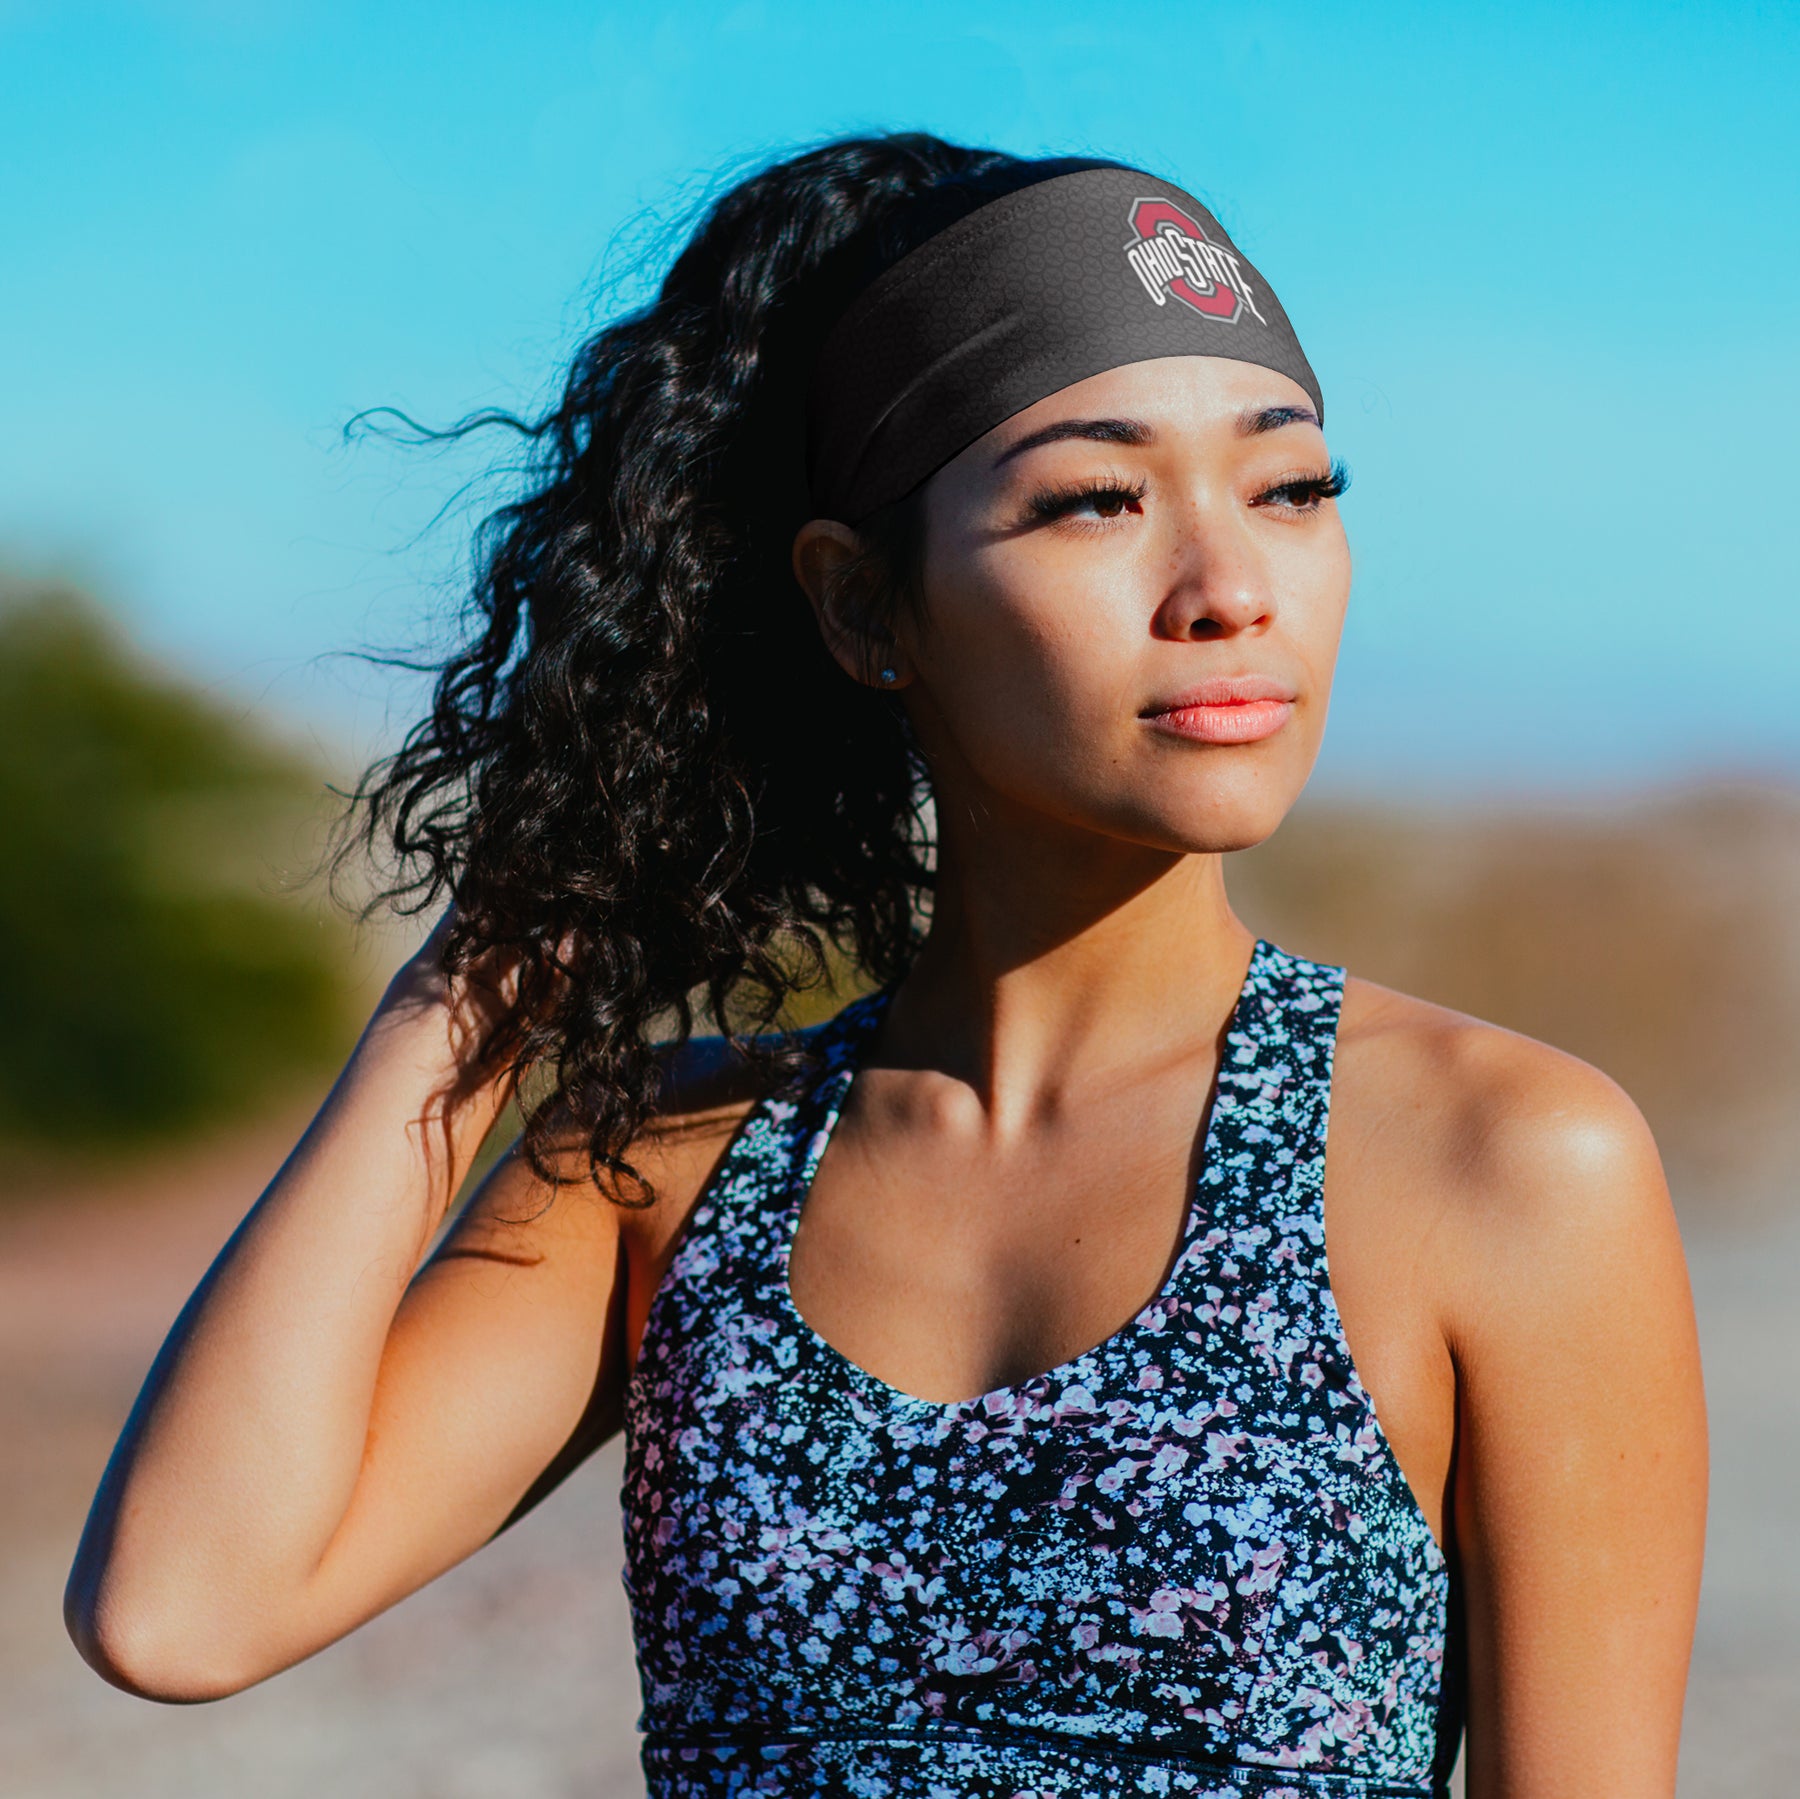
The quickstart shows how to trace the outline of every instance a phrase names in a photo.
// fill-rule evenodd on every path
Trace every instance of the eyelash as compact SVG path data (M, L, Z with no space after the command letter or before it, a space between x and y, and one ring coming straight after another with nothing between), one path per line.
M1144 481L1128 482L1113 479L1103 479L1060 487L1046 488L1031 495L1027 502L1027 514L1033 521L1048 522L1069 517L1079 505L1089 501L1117 500L1121 511L1125 505L1140 503L1148 489ZM1118 516L1118 511L1082 522L1090 526L1104 525Z
M1083 502L1118 501L1115 511L1082 522L1087 528L1101 527L1115 519L1126 506L1140 504L1147 491L1146 483L1106 479L1041 490L1029 497L1026 506L1028 516L1037 523L1069 518ZM1342 461L1334 461L1325 475L1293 475L1264 489L1256 498L1258 505L1281 499L1297 513L1311 513L1325 500L1340 497L1350 486L1349 470Z
M1350 475L1347 465L1340 460L1333 460L1326 475L1303 475L1289 478L1266 489L1258 497L1259 501L1266 501L1278 495L1300 496L1302 502L1294 509L1303 512L1312 512L1325 500L1339 498L1350 486Z

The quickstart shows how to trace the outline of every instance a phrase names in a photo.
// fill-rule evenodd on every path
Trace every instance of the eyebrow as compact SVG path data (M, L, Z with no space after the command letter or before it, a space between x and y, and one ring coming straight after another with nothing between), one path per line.
M1063 419L1026 435L1002 452L995 460L995 468L1030 450L1057 442L1076 439L1133 446L1147 445L1156 439L1151 427L1139 421L1119 418Z
M1239 415L1236 426L1238 435L1248 437L1279 429L1291 424L1320 425L1318 415L1311 407L1290 405L1247 409Z
M1141 447L1155 442L1155 430L1141 421L1119 418L1060 420L1027 434L1002 452L992 465L997 469L1016 457L1034 449L1062 441L1082 440ZM1296 424L1319 426L1318 414L1309 406L1284 405L1245 409L1236 420L1236 435L1249 438Z

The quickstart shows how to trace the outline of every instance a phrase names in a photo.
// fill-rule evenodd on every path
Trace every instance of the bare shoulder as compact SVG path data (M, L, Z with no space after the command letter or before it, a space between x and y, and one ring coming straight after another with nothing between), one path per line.
M515 1140L465 1211L457 1227L466 1240L472 1233L497 1242L526 1233L539 1240L547 1233L582 1236L597 1242L656 1240L672 1235L704 1185L705 1179L759 1094L756 1070L721 1037L707 1035L656 1047L664 1082L663 1102L632 1142L626 1154L650 1192L649 1199L625 1181L594 1176L587 1153L588 1130L567 1112L550 1117L545 1157L555 1184L538 1175L523 1153L523 1139Z
M650 1205L634 1213L633 1221L652 1242L662 1241L678 1229L734 1135L762 1093L765 1076L721 1036L694 1037L679 1045L663 1045L659 1053L665 1084L664 1104L632 1148L631 1157L656 1196Z
M1447 1465L1453 1549L1464 1580L1468 1791L1671 1793L1705 1529L1706 1425L1697 1336L1681 1242L1652 1136L1632 1101L1601 1071L1550 1046L1363 981L1351 982L1342 1019L1328 1163L1343 1153L1345 1245L1366 1245L1359 1271L1375 1268L1363 1320L1410 1316L1437 1333L1451 1376L1412 1439L1434 1480ZM1437 1438L1453 1419L1454 1455Z
M650 1302L689 1215L730 1140L758 1096L758 1070L720 1038L708 1037L660 1048L664 1101L626 1152L653 1196L591 1171L586 1130L573 1117L551 1116L542 1174L516 1138L463 1209L433 1259L439 1283L450 1273L481 1303L478 1328L497 1339L514 1340L520 1327L501 1302L509 1300L572 1368L569 1378L581 1385L579 1416L512 1517L532 1506L620 1424L622 1397Z
M1331 1147L1352 1179L1398 1196L1437 1247L1441 1290L1463 1317L1593 1277L1598 1257L1610 1266L1680 1255L1667 1190L1650 1128L1629 1096L1604 1073L1576 1057L1512 1031L1355 978L1348 983L1340 1039Z

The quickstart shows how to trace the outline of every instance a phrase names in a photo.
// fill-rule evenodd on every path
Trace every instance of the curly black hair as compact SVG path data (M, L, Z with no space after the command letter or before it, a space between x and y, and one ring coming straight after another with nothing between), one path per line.
M688 1040L698 1010L775 1080L808 1065L804 1042L784 1024L792 995L829 979L828 944L877 984L898 978L918 947L932 882L927 776L897 699L847 678L828 651L790 565L792 535L806 517L805 394L813 358L831 324L863 284L943 223L943 195L1019 159L912 133L840 139L762 169L711 203L650 304L605 326L578 350L557 404L538 418L483 412L440 436L502 424L528 441L529 488L482 525L467 641L438 664L430 713L362 776L341 822L332 871L369 852L391 875L369 904L416 914L452 894L456 913L442 953L452 973L494 949L518 958L519 1000L480 1048L481 1064L548 1078L526 1116L524 1150L540 1177L557 1182L552 1133L584 1128L589 1175L622 1204L655 1197L628 1151L666 1097L658 1042ZM872 547L863 564L870 642L916 594L917 493L859 523Z

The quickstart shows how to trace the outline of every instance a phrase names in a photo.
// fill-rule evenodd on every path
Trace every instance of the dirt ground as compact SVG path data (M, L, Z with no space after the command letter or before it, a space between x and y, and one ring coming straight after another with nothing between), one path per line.
M249 1692L212 1705L164 1708L110 1689L82 1665L61 1629L60 1592L89 1497L154 1350L191 1287L299 1130L286 1122L134 1179L130 1194L51 1198L0 1210L0 1788L13 1799L303 1799L622 1799L640 1792L634 1730L637 1696L619 1568L617 1445L601 1453L525 1521L458 1569L310 1661ZM1800 1790L1800 1310L1791 1297L1800 1263L1800 1207L1773 1206L1712 1221L1696 1208L1684 1216L1706 1354L1714 1439L1714 1490L1707 1579L1687 1716L1681 1799L1735 1799Z

